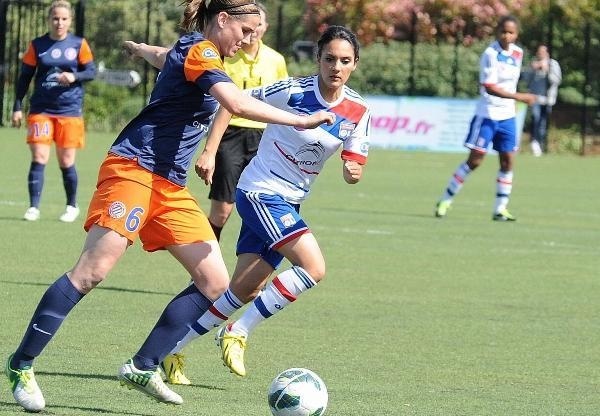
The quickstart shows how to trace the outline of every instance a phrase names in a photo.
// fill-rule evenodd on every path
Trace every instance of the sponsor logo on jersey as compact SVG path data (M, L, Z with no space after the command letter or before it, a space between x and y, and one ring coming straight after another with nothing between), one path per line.
M52 49L51 53L51 57L54 59L57 59L61 57L62 53L63 52L59 49L55 48L56 49Z
M215 50L211 48L207 48L203 50L202 55L205 58L210 59L219 58L219 56Z
M125 215L126 211L126 207L124 203L120 201L115 201L109 206L108 211L109 216L114 219L118 219L123 217Z

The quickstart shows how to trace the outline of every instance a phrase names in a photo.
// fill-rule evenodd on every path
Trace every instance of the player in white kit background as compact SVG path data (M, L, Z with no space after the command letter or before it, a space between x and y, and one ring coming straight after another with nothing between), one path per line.
M519 31L519 22L514 16L504 16L499 21L496 32L496 40L483 53L480 60L480 98L464 145L471 150L466 161L460 164L452 176L447 187L437 204L435 212L436 217L445 217L453 199L460 190L469 174L482 164L491 142L493 149L498 152L500 168L496 178L496 195L492 218L496 221L515 221L516 219L507 209L512 188L514 155L518 148L516 126L516 111L515 100L531 105L536 101L536 95L517 92L517 88L523 59L523 50L514 43L517 39Z

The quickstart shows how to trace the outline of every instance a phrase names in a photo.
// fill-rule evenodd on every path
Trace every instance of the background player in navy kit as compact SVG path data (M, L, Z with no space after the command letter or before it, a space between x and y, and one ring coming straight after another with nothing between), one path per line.
M44 171L49 159L51 143L55 141L57 158L62 174L66 197L66 209L59 219L64 222L72 222L80 215L76 200L78 180L75 164L76 149L83 147L85 142L84 134L85 130L82 114L83 96L83 82L91 80L95 77L96 71L92 53L86 40L71 34L69 30L72 20L72 9L69 1L59 0L51 4L48 15L49 32L31 42L23 58L23 64L17 86L12 118L13 126L19 127L23 118L22 101L35 74L35 82L27 120L28 129L27 138L32 158L28 176L28 185L30 205L24 215L24 220L35 221L40 218L39 204L44 182Z
M505 16L500 19L496 31L496 40L483 53L480 60L480 98L477 105L476 113L471 122L470 129L464 144L470 151L467 160L461 164L453 174L448 185L436 206L435 213L437 217L445 217L454 198L461 188L468 175L482 163L490 143L498 153L500 167L496 180L496 196L492 218L496 221L515 221L516 219L507 209L510 195L512 191L514 154L518 147L517 140L515 100L531 105L536 101L536 95L528 93L520 93L516 91L523 58L523 50L514 43L517 39L520 25L514 16Z
M311 129L325 123L333 123L334 115L323 110L308 116L275 108L244 94L225 73L221 57L233 55L250 36L260 22L258 9L252 0L187 0L182 27L186 32L168 53L148 103L141 111L118 135L100 168L96 189L91 201L84 227L87 234L80 256L73 268L62 275L46 290L32 316L20 344L7 361L5 369L15 400L28 411L41 411L45 406L45 400L33 374L33 362L53 338L68 315L84 296L102 282L131 244L139 237L146 251L167 250L190 274L193 282L171 300L135 355L121 366L118 377L122 383L162 402L181 404L183 399L164 384L157 369L159 364L210 306L227 288L229 277L218 243L206 217L186 186L187 174L200 141L205 135L219 104L232 113L265 122L280 123Z

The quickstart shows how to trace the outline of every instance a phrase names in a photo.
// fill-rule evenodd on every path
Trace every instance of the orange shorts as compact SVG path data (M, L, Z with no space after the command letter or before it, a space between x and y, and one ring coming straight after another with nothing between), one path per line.
M53 140L58 147L67 148L80 148L84 147L85 141L85 132L84 121L82 117L73 117L57 116L45 114L30 114L27 118L28 131L27 136L27 144L42 144L51 145Z
M109 154L100 168L96 191L92 197L84 227L87 232L93 224L111 229L128 239L131 245L139 234L145 251L156 251L171 245L187 244L217 239L206 216L187 188L175 184L139 166L135 160Z

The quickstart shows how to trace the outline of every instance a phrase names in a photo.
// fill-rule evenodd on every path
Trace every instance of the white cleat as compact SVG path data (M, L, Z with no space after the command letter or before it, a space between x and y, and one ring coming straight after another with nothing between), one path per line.
M121 384L130 389L135 389L151 397L160 402L170 404L181 405L183 401L182 397L168 388L162 379L158 370L150 371L139 370L134 366L133 361L130 359L120 368L118 377Z
M34 207L29 207L31 208L28 208L23 217L24 220L29 221L35 221L39 220L40 216L40 211L38 208Z
M59 218L60 221L67 223L71 223L75 221L78 217L80 213L80 211L79 207L68 205L67 204L65 211Z
M27 411L32 412L39 412L45 408L45 400L39 387L35 379L34 373L32 367L14 370L10 366L11 355L7 361L5 369L5 373L8 378L15 401Z

